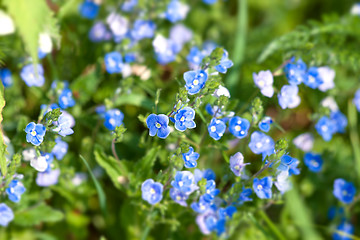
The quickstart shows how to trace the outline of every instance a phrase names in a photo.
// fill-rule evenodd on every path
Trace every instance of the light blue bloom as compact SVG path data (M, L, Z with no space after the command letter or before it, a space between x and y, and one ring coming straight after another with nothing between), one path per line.
M41 156L44 157L47 163L47 169L44 171L47 172L51 171L51 163L53 162L54 158L54 157L52 153L42 153Z
M149 128L149 134L150 136L154 136L157 134L158 137L164 139L170 134L170 127L168 126L169 120L168 116L167 116L163 114L155 115L157 114L150 114L146 120L147 127Z
M177 0L172 0L168 5L165 14L165 18L171 22L174 23L181 20L185 19L187 14L189 10L189 6Z
M211 202L214 200L215 196L219 194L220 192L220 190L216 189L216 184L214 180L207 180L205 188L205 194L203 196L206 201Z
M233 214L237 212L237 211L236 207L235 207L231 205L225 208L221 208L218 210L219 218L221 219L225 219L232 218Z
M160 35L158 35L152 42L156 56L157 61L161 64L163 65L171 62L174 61L179 50L180 50L178 44L171 39L168 39Z
M289 173L286 171L281 171L277 176L276 180L275 185L280 192L282 194L283 194L292 188L292 185L288 178L289 177Z
M309 168L309 170L313 172L317 172L321 171L323 163L323 161L320 154L317 154L309 152L304 155L304 161L305 165Z
M314 138L312 134L310 133L305 133L298 136L293 140L293 144L298 148L305 152L310 151L313 147L314 142Z
M294 85L298 85L307 80L308 79L307 72L306 73L307 68L306 64L300 59L295 63L293 63L294 59L292 59L292 61L284 66L284 71L288 80L289 84Z
M116 43L120 43L123 39L129 36L129 23L128 19L120 15L115 12L112 12L106 19L106 21L111 32L113 37L113 39Z
M57 126L53 131L64 137L68 135L70 135L74 133L74 132L71 128L71 119L66 116L67 115L61 114L56 123L56 127Z
M115 52L115 51L106 54L104 59L105 63L106 71L111 74L116 73L121 73L122 71L123 65L122 56L119 52Z
M37 67L37 71L38 75L36 78L35 70L35 66L32 64L30 64L23 67L20 73L20 75L24 82L30 87L34 86L39 87L43 86L45 82L45 80L44 75L43 77L44 71L42 65L38 64L36 65Z
M275 144L272 138L261 132L257 131L256 131L252 133L250 143L249 142L249 147L252 151L252 152L256 154L260 154L268 151L274 149L275 145Z
M225 123L221 120L220 120L213 118L210 123L208 127L208 131L210 136L211 137L215 140L219 140L223 135L225 133L226 127Z
M201 63L204 57L204 54L200 51L198 47L192 47L190 50L190 51L186 58L188 62L196 66L200 66Z
M341 133L345 133L345 128L346 128L348 123L347 118L344 114L339 111L332 111L330 115L331 120L335 122L334 123L336 127L336 132Z
M256 86L261 90L261 94L265 96L270 98L272 97L274 93L273 84L273 75L271 71L269 70L265 70L267 71L260 71L258 74L254 73L253 74L253 79Z
M265 132L268 132L270 129L271 125L273 122L271 118L272 117L265 116L267 117L265 117L260 121L258 125L260 129L261 130Z
M60 175L60 170L58 169L49 169L48 171L42 172L38 172L36 180L36 184L41 187L46 187L57 184L58 183L58 179Z
M121 9L122 11L127 12L131 12L136 5L138 4L138 0L124 0L126 1L122 4Z
M25 191L26 190L23 184L18 180L12 180L8 186L7 190L6 188L6 193L8 194L9 200L10 200L17 203L18 202L20 201L21 197L21 196Z
M337 129L335 122L326 116L324 116L316 123L315 127L318 133L322 136L325 141L330 141L332 137L332 135L336 133Z
M8 207L5 203L0 203L0 225L5 227L14 219L14 215L12 209Z
M110 40L111 36L111 34L107 29L106 25L102 22L99 21L94 24L90 30L88 36L91 42L100 42L108 40Z
M240 139L246 137L248 133L248 131L250 127L250 122L246 119L236 116L232 118L231 118L229 122L229 131L236 137Z
M171 183L172 186L185 194L189 195L190 194L194 191L198 189L198 188L195 183L195 179L193 174L189 171L177 171L173 181Z
M10 70L6 68L2 68L4 69L0 69L0 78L5 88L12 86L13 82L12 79L12 75Z
M237 153L230 157L230 168L233 173L237 176L239 177L244 169L246 165L248 165L251 163L244 163L244 158L242 154L243 153L238 152Z
M333 240L351 240L355 238L349 236L349 235L353 235L354 233L355 228L354 227L351 223L344 221L338 226L337 227L337 232L334 232L332 236L333 238Z
M36 124L33 122L31 122L26 126L25 131L27 133L26 138L27 142L31 143L36 146L39 146L43 141L44 136L46 132L46 129L44 125L40 124Z
M55 139L55 142L56 144L52 150L52 152L51 152L58 160L62 160L63 158L66 154L68 150L68 144L66 142L62 141L60 137L59 137Z
M203 70L199 70L197 71L189 71L184 73L184 76L183 76L186 83L185 87L189 94L192 95L199 93L202 88L204 87L208 77L207 73Z
M85 18L90 19L94 19L98 14L99 9L99 5L98 5L91 0L85 0L79 7L79 11L81 15Z
M184 166L187 168L193 168L197 166L197 159L199 158L200 154L196 152L193 151L195 150L191 147L189 147L189 151L187 153L183 153L182 155L184 162Z
M217 0L203 0L204 3L211 5L217 2Z
M346 204L349 204L353 202L355 194L356 194L356 189L353 183L351 182L347 182L343 179L339 178L340 179L336 179L334 182L333 194L337 199Z
M291 165L298 160L294 158L293 158L290 156L286 154L282 156L280 160L281 161L280 164L277 169L281 171L289 171Z
M300 97L298 95L298 87L295 85L285 85L281 88L281 92L278 94L279 104L280 105L282 109L291 108L289 109L297 107L300 103L301 101Z
M191 129L196 127L196 123L194 121L195 115L195 111L191 108L189 107L185 107L184 109L178 110L174 117L175 121L175 128L180 131L184 131L188 128Z
M264 199L270 199L272 196L272 190L271 190L273 183L271 177L265 177L261 179L255 178L253 181L253 187L254 191L259 198Z
M193 202L191 205L191 207L195 212L199 213L203 213L207 211L211 206L211 202L207 201L204 197L205 196L200 196L199 201L197 202Z
M241 191L238 201L239 200L242 205L243 202L252 201L253 199L249 197L252 195L252 189L250 188L245 188L243 187L242 193Z
M194 172L195 182L197 183L199 181L204 178L204 179L209 180L215 180L216 178L216 176L213 170L211 169L207 169L202 171L198 169L195 169Z
M75 100L73 98L72 91L70 89L66 88L65 88L59 96L59 106L63 109L65 109L69 107L73 107L75 104Z
M225 74L227 71L227 69L232 67L233 66L233 62L228 58L228 53L224 48L224 52L219 65L215 66L215 69L219 72Z
M170 196L172 200L181 205L185 207L187 206L186 200L188 199L188 195L175 188L171 188L170 191Z
M192 39L193 35L192 31L188 28L182 24L175 24L170 30L169 37L176 47L174 48L175 50L175 52L180 52L183 47L183 45L190 41Z
M124 115L120 110L116 109L107 110L104 116L104 126L109 130L114 131L117 126L121 126L123 123Z
M360 112L360 89L358 89L355 94L353 101L353 103L354 103L356 107L358 112Z
M136 41L143 40L141 39L147 38L151 38L153 37L155 32L156 26L154 22L150 20L143 20L139 19L134 22L133 28L131 32L131 37Z
M154 182L154 180L152 179L147 179L147 180L143 182L141 187L142 195L142 199L146 201L150 204L153 205L161 201L163 196L162 197L163 190L163 186L162 184L158 182Z
M304 79L304 84L313 89L315 89L319 87L323 82L323 81L316 67L310 67L308 71L308 77Z

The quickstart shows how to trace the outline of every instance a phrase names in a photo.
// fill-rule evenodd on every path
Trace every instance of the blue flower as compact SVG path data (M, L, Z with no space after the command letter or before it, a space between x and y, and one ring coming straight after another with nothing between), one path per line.
M112 12L106 19L108 26L111 31L113 38L116 43L120 43L123 39L129 35L129 23L128 19L120 15L115 12Z
M272 138L261 132L257 131L256 131L252 133L251 138L249 145L249 147L252 151L252 152L256 154L260 154L266 152L273 149L275 146L275 144Z
M284 70L285 73L289 83L292 85L298 85L307 80L308 79L307 72L306 73L307 68L306 64L300 59L295 63L292 63L293 62L293 58L291 62L285 65Z
M146 38L152 38L154 35L154 31L155 33L156 26L154 22L150 20L143 20L139 19L134 22L133 29L131 32L131 36L134 40L138 41L143 39Z
M8 69L6 68L2 68L4 69L0 69L0 78L5 88L12 86L13 82L12 79L11 71Z
M12 210L4 203L0 203L0 225L6 227L9 223L10 222L14 219L14 215Z
M337 127L334 121L330 119L326 116L324 116L316 123L315 127L318 133L322 136L325 141L330 141L332 137L332 135L336 133L337 129Z
M276 180L275 185L280 192L282 194L283 194L292 188L292 185L288 178L289 176L289 172L287 171L281 171L280 174L277 175L277 182Z
M227 69L233 66L233 62L228 58L228 53L224 48L224 52L219 65L215 66L215 68L218 72L223 73L223 74L227 72Z
M122 5L121 10L125 12L131 12L136 5L138 4L138 0L126 0Z
M282 109L291 108L289 109L297 107L300 103L301 101L300 97L296 94L298 94L298 87L295 85L285 85L281 88L281 92L278 95L279 105L280 105Z
M52 150L52 152L51 152L58 160L62 160L63 158L66 154L68 150L68 144L66 142L62 141L60 137L59 137L55 139L55 142L56 144Z
M196 212L199 213L203 213L207 211L211 206L211 202L207 201L204 196L200 196L199 200L198 202L194 202L191 204L191 208Z
M119 52L115 52L115 51L106 54L104 59L105 63L106 71L111 74L116 73L121 73L122 71L123 65L122 56Z
M198 47L192 47L190 50L190 51L186 58L188 62L196 66L199 66L201 63L204 57L204 54L200 51Z
M169 20L170 22L174 23L181 20L185 19L187 14L189 10L189 6L176 0L172 0L168 5L165 14L165 18Z
M38 75L36 78L35 70L35 66L32 64L30 64L23 67L20 73L20 75L24 82L30 87L34 86L39 87L43 86L45 82L45 80L44 75L43 77L44 71L42 65L38 64L36 65L37 67L37 71Z
M214 180L207 180L205 188L205 194L203 195L205 200L209 202L213 201L216 195L217 195L221 192L217 189L216 188L216 184Z
M46 130L45 126L44 126L41 124L36 124L33 122L31 122L26 126L25 131L27 133L26 138L27 142L31 143L36 146L39 146L43 141L43 140Z
M319 73L317 68L315 67L310 67L308 71L308 77L304 79L304 84L313 89L315 89L319 87L323 82L323 81Z
M150 136L154 136L157 134L158 137L164 139L170 134L170 127L168 126L169 120L168 116L167 116L163 114L155 115L157 114L150 114L146 120L147 126L149 129L149 134Z
M337 129L336 128L336 132L343 133L345 133L345 128L346 128L348 123L347 118L344 114L339 111L332 111L330 115L331 120L333 120Z
M124 59L126 63L131 63L135 61L136 61L136 53L127 53L126 55L125 53Z
M200 154L196 152L193 151L195 150L191 147L189 147L189 151L187 153L183 153L182 156L185 164L183 165L187 168L193 168L197 166L197 161L195 161L199 158Z
M243 153L238 152L237 153L230 157L230 168L233 173L237 176L241 176L241 172L242 172L246 165L251 164L249 163L244 163L244 158L242 154Z
M81 15L85 18L90 19L94 19L98 14L99 9L99 5L90 0L85 0L79 7L79 11Z
M23 184L18 180L12 180L8 186L7 190L6 188L6 193L8 194L9 200L10 200L17 203L18 202L20 201L21 197L21 196L25 191L26 190Z
M210 136L211 137L215 140L219 140L223 135L226 129L226 127L225 123L221 120L220 120L213 118L210 123L208 127L208 131Z
M236 137L240 139L246 137L248 133L248 131L250 127L250 122L246 119L236 116L232 118L231 118L229 122L229 131Z
M321 171L323 163L323 161L320 154L316 154L309 152L304 155L304 161L305 165L309 168L309 170L313 172L317 172Z
M47 172L51 171L51 163L53 162L54 158L54 157L52 153L42 153L41 156L45 158L47 165L47 169L44 171Z
M58 179L60 174L60 170L58 169L53 169L55 170L50 169L49 170L44 172L40 172L37 174L36 183L38 186L42 187L46 187L57 184L58 183Z
M269 70L265 70L267 71L260 71L258 74L254 73L253 74L253 79L255 84L261 91L262 95L263 95L270 98L272 97L274 93L273 84L273 75L271 71Z
M178 44L171 39L167 39L161 35L157 35L153 42L152 42L157 59L157 61L161 64L166 64L171 62L175 60L175 59L177 52L178 54L179 48Z
M341 178L334 180L334 186L333 193L336 198L342 202L346 204L349 204L353 202L355 194L356 194L356 189L353 183L349 182L347 182L343 179L339 179Z
M244 188L243 186L243 189L238 199L240 202L241 203L249 201L252 201L253 199L249 197L252 195L252 189L250 188Z
M358 112L360 112L360 89L358 89L355 94L353 101L353 103L354 103L356 107Z
M71 128L71 119L66 116L67 115L61 114L56 124L57 127L54 129L52 130L60 135L64 137L68 135L70 135L74 133L74 132Z
M188 199L188 195L175 188L171 188L170 191L170 196L172 200L181 205L185 207L187 206L186 200Z
M123 123L124 115L120 110L116 109L107 110L104 116L104 126L109 130L114 131L117 126L121 126Z
M209 180L215 180L216 178L216 176L213 170L211 169L207 169L202 171L198 169L195 169L194 172L195 182L197 183L199 181L204 178L204 179Z
M280 164L277 169L281 171L289 171L290 167L291 166L298 160L294 158L293 158L290 156L285 154L285 155L282 156L280 160L281 160Z
M100 22L96 22L92 27L89 32L88 36L91 42L99 42L103 41L108 40L111 38L111 34L107 29L106 25L104 23Z
M258 125L260 129L261 130L265 132L268 132L270 129L271 125L273 122L271 118L272 117L265 116L267 117L265 117L260 121Z
M355 227L354 229L354 227L351 223L344 221L337 227L337 228L332 237L333 237L333 240L350 240L354 239L354 238L350 236L354 234Z
M253 187L254 191L259 198L264 199L270 199L272 196L272 192L271 188L273 184L271 177L265 177L261 179L255 178L253 181Z
M198 188L195 184L195 180L194 176L191 172L187 171L177 171L173 181L171 183L172 186L182 192L188 195L192 193L194 191L198 189Z
M207 4L211 5L217 2L217 0L203 0L204 3Z
M298 148L305 152L310 151L313 147L314 142L314 138L312 134L308 133L305 133L298 136L293 140L293 144Z
M75 105L75 101L72 96L72 91L70 89L66 88L65 88L59 96L59 106L63 109L65 109L69 107L73 107Z
M153 205L161 201L163 196L162 197L163 189L163 185L160 183L156 182L155 183L153 179L147 179L147 180L143 182L141 187L142 195L142 199Z
M191 108L189 107L185 107L177 112L174 117L175 119L175 128L180 131L184 131L188 128L191 129L196 127L196 125L194 121L195 115L195 111Z
M197 71L189 71L184 73L184 76L183 76L186 83L185 87L189 94L192 95L199 93L202 88L204 87L208 77L207 73L203 70L199 70Z
M232 218L233 214L237 211L236 207L235 207L231 205L225 208L220 208L218 212L220 219L223 219Z

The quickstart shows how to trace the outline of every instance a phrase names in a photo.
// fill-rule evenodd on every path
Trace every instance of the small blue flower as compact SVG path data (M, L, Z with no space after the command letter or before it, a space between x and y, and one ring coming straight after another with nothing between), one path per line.
M337 227L336 231L337 230L332 236L333 238L333 240L351 240L355 238L349 236L349 235L353 235L354 233L355 228L354 227L351 223L344 221Z
M271 118L272 117L265 116L267 117L265 117L260 121L258 125L260 129L261 130L265 132L268 132L270 129L271 125L273 122Z
M186 58L189 63L195 65L195 66L199 66L201 63L204 57L204 54L200 51L198 47L192 47L190 50L190 51Z
M210 115L216 118L218 118L222 116L223 114L221 110L218 106L213 106L212 108L211 104L207 104L205 107L206 112Z
M27 133L26 138L27 142L31 143L36 146L39 146L43 141L43 140L46 130L45 126L44 126L41 124L36 124L33 122L31 122L26 126L25 131Z
M143 20L139 19L134 22L133 29L131 32L131 36L136 42L145 38L152 38L154 35L154 31L155 33L156 26L154 22L150 20Z
M353 103L354 103L356 107L358 112L360 112L360 89L358 89L355 94L353 101Z
M228 53L224 48L224 52L219 65L215 66L215 69L219 72L225 74L227 71L227 69L232 67L233 66L233 62L228 58Z
M261 179L255 178L253 181L253 187L254 191L259 198L264 199L270 199L272 196L272 192L271 188L273 184L271 177L265 177Z
M218 212L220 219L223 219L232 218L233 214L237 212L237 211L236 207L235 207L231 205L225 208L220 208Z
M0 225L5 227L14 219L14 215L12 209L8 207L5 203L0 203Z
M206 4L211 5L217 2L217 0L204 0L202 1Z
M98 5L91 0L85 0L79 7L79 11L81 15L85 18L90 19L94 19L98 14L99 9L99 5Z
M196 212L199 213L203 213L207 211L211 206L211 202L207 201L204 196L200 196L199 200L198 202L194 202L191 204L191 208Z
M226 129L226 127L225 123L221 120L220 120L213 118L210 123L208 127L208 131L210 136L211 137L215 140L219 140L223 135Z
M104 126L109 130L114 131L117 126L121 126L123 123L124 115L120 110L116 109L111 109L106 112L104 116Z
M5 88L12 86L13 82L12 79L12 75L10 70L6 68L2 68L4 69L0 69L0 78Z
M131 63L135 61L136 61L136 53L127 53L126 55L125 53L124 59L126 63Z
M51 171L51 163L53 162L54 158L54 157L52 153L42 153L41 156L44 157L47 163L47 169L43 172L47 172Z
M290 156L285 154L285 155L282 156L280 160L281 160L280 164L277 169L281 171L289 171L291 165L293 164L295 164L293 163L297 161L297 159L293 158Z
M188 195L175 188L171 188L170 191L170 196L172 200L181 205L185 207L187 206L186 200L188 199Z
M179 50L181 50L176 42L171 39L166 38L161 35L157 35L153 42L152 42L156 56L157 61L161 64L163 65L171 62L175 60L177 52L178 54Z
M289 109L297 107L300 104L301 100L299 96L297 95L298 93L298 87L295 85L285 85L281 88L281 92L278 95L279 104L283 110L284 109L289 108Z
M36 184L41 187L46 187L57 184L58 183L58 179L60 175L60 170L58 169L49 169L48 171L42 172L38 172L36 180Z
M75 104L75 100L73 98L72 91L70 89L66 88L65 88L59 96L59 106L63 109L65 109L69 107L73 107Z
M285 73L288 80L289 84L294 85L298 85L307 80L308 79L307 72L306 73L307 68L306 64L300 59L295 63L292 63L293 62L293 58L291 62L285 65L284 70Z
M216 184L214 180L207 180L205 188L205 194L203 195L205 200L209 202L212 202L214 200L215 196L219 194L221 192L217 189L216 188Z
M309 168L309 170L313 172L317 172L321 171L323 163L323 161L320 154L316 154L309 152L304 155L304 161L305 165Z
M325 141L330 141L332 137L332 135L336 133L337 129L337 127L334 121L330 119L326 116L324 116L316 123L315 127L318 133L322 136Z
M68 135L70 135L74 133L74 132L71 128L71 119L66 116L67 115L61 114L56 124L57 127L54 129L52 130L60 135L64 137Z
M184 73L184 76L183 76L186 83L185 87L189 94L192 95L199 93L202 88L204 87L208 77L207 73L203 70L199 70L197 71L189 71Z
M185 19L187 14L189 10L189 6L176 0L172 0L168 5L165 14L165 18L171 22L174 23L181 20Z
M253 199L249 197L252 195L252 189L250 188L245 188L243 187L242 193L241 191L238 201L239 199L240 203L246 202L248 201L252 201Z
M353 183L349 182L347 182L343 179L339 179L341 178L334 180L334 186L333 193L336 198L342 202L346 204L349 204L353 202L355 194L356 194L356 189Z
M304 79L304 84L313 89L315 89L319 87L323 82L323 81L319 73L317 68L315 67L310 67L308 71L308 77Z
M275 144L272 138L261 132L257 131L256 131L252 133L250 143L249 142L249 147L252 151L252 152L256 154L260 154L268 151L274 149L275 145Z
M250 127L250 122L246 119L236 116L232 118L231 118L229 122L229 131L236 137L240 139L246 137L248 133L248 131Z
M293 144L298 148L305 152L310 151L313 147L314 142L314 138L312 134L310 133L305 133L298 136L293 140Z
M204 179L209 180L215 180L216 178L216 176L213 170L211 169L207 169L202 171L198 169L195 169L194 172L195 182L197 183L199 181L204 178Z
M68 144L66 142L62 141L60 137L59 137L55 139L55 142L56 144L52 150L52 152L51 152L58 160L62 160L63 158L66 154L68 150Z
M122 71L123 65L122 56L119 52L115 52L115 51L106 54L104 59L105 63L106 71L111 74L116 73L121 73Z
M163 196L162 197L163 189L163 185L160 183L156 182L155 183L153 179L147 179L147 180L143 182L141 187L142 195L142 199L146 201L150 204L153 205L161 201Z
M155 115L157 114L150 114L146 120L147 126L149 129L149 134L150 136L154 136L157 134L158 137L164 139L170 134L170 127L168 126L169 120L168 116L167 116L163 114Z
M18 202L20 201L21 197L21 196L25 191L26 190L23 184L18 180L12 180L8 186L7 190L6 188L6 193L8 194L9 200L10 200L17 203Z
M177 171L173 181L171 183L172 186L182 192L188 195L192 193L194 191L198 189L198 188L195 184L195 179L193 174L189 171Z
M230 168L233 173L237 176L241 176L241 174L246 165L251 164L249 163L244 163L244 158L242 154L243 153L238 152L237 153L230 157Z
M273 75L271 71L269 70L265 70L267 71L260 71L258 74L254 73L253 74L253 79L255 84L261 91L262 95L263 95L270 98L272 97L274 93L273 84Z
M23 67L20 73L20 75L24 82L30 87L34 86L39 87L43 86L45 82L45 80L44 75L43 77L44 71L42 65L38 64L36 65L37 67L37 72L38 74L36 78L35 70L35 66L32 64L30 64Z
M111 34L107 29L106 25L104 23L100 22L96 22L92 27L89 32L88 36L91 42L101 42L107 40L108 40L111 38Z
M183 165L187 168L193 168L197 166L197 159L199 158L200 154L196 152L193 151L195 150L191 147L189 147L189 151L187 153L183 153L182 156L185 164Z
M346 128L348 123L347 118L344 114L339 111L332 111L330 115L331 120L333 120L337 129L336 128L336 132L341 133L345 133L345 128Z
M282 194L283 194L292 188L292 185L288 178L289 176L289 172L285 171L281 171L277 176L276 180L275 185L280 192Z
M122 5L121 10L125 12L131 12L136 5L138 4L138 0L125 0L125 1Z
M192 108L188 107L185 107L177 112L174 117L175 119L175 128L180 131L184 131L188 128L191 129L196 127L196 123L194 121L195 116L195 112Z

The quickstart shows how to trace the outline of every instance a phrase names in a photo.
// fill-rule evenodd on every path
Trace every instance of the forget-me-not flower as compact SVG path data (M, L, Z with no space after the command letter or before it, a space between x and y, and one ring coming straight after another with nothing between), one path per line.
M241 152L237 152L237 153L230 157L230 168L233 173L237 176L241 176L241 174L246 165L251 164L249 163L244 163L244 157Z
M316 123L315 128L319 134L320 135L322 136L325 141L330 141L332 137L332 135L336 133L337 129L335 122L326 116L324 116Z
M49 169L48 171L44 172L40 172L37 174L36 183L38 186L42 187L46 187L57 184L58 183L58 179L60 175L60 170L58 169Z
M268 132L270 129L270 127L273 122L271 118L272 117L265 116L267 117L265 117L260 121L258 125L260 129L261 130L265 132Z
M162 197L163 190L163 186L162 184L158 182L154 182L154 180L152 179L147 179L147 180L143 182L141 187L142 195L142 199L153 205L161 201L163 196Z
M337 226L336 230L337 231L332 234L333 240L351 240L355 238L351 237L350 236L354 234L354 230L355 230L354 226L351 223L344 221L339 225ZM360 6L359 7L360 9Z
M25 131L27 133L26 138L27 142L31 143L36 146L39 146L43 141L44 135L45 137L46 130L45 126L41 124L36 124L33 122L31 122L26 126Z
M269 136L261 132L257 131L256 131L252 133L250 143L249 142L249 147L252 151L252 152L256 154L260 154L266 152L273 149L275 146L274 140Z
M195 66L199 66L201 63L204 57L204 55L201 50L197 47L196 48L195 46L191 48L189 53L186 58L189 63L194 65Z
M131 32L131 37L136 41L143 40L141 39L147 38L151 38L153 37L155 32L156 26L154 22L150 20L145 20L139 19L134 22L133 28Z
M314 138L312 134L310 133L305 133L298 136L293 140L293 144L298 148L305 152L306 152L310 151L313 147L314 142Z
M73 98L72 91L70 89L66 88L65 88L59 96L59 106L63 109L65 109L69 107L73 107L75 104L75 100Z
M360 89L358 89L355 94L353 101L353 102L356 107L358 112L360 112Z
M219 140L223 135L224 134L226 129L226 125L225 125L224 121L214 118L213 118L210 123L208 127L208 131L210 136L211 137L215 140Z
M214 180L207 180L205 188L205 194L203 195L205 200L209 202L212 202L214 200L215 196L219 194L220 192L220 190L216 189L216 184Z
M244 188L243 186L243 189L239 196L238 201L240 201L240 203L247 202L247 201L251 201L254 199L250 198L250 197L252 193L252 189L250 188Z
M189 151L187 153L183 153L182 155L184 162L184 166L187 168L193 168L197 166L197 159L199 158L200 154L196 152L193 151L195 150L191 147L189 147Z
M229 131L236 137L240 139L246 137L248 133L248 131L250 127L250 122L246 119L236 116L232 118L231 118L229 122Z
M67 116L62 113L58 119L58 120L55 125L57 126L53 131L58 133L60 135L64 137L68 135L70 135L74 133L74 132L71 128L72 122L71 124L71 119L67 117Z
M62 141L60 137L59 137L55 139L55 142L56 144L52 150L52 152L51 152L58 160L62 160L63 158L66 154L68 150L68 144L66 142Z
M169 192L171 199L177 203L185 207L187 206L186 200L187 200L189 195L186 194L175 188L171 188Z
M168 5L166 10L165 13L165 18L171 22L174 23L181 20L185 19L188 12L190 8L189 7L189 6L177 0L172 0Z
M154 136L157 134L158 137L164 139L170 134L170 127L168 126L169 120L168 116L167 116L163 114L155 115L157 114L150 114L146 120L147 127L149 128L149 134L150 136Z
M14 215L12 210L4 203L0 203L0 225L5 227L14 219Z
M36 77L35 70L35 66L34 64L30 64L23 67L20 73L20 75L24 82L30 87L34 86L39 87L43 86L45 82L45 80L44 75L43 77L44 71L42 65L38 64L36 65L37 69L37 75Z
M96 22L92 27L89 32L88 36L91 42L99 42L103 41L108 40L111 38L111 34L107 29L106 25L102 22Z
M293 63L293 59L294 60L293 58L291 62L286 64L284 68L284 71L288 80L289 84L294 85L298 85L305 81L308 78L307 73L307 67L305 63L300 59L295 63Z
M185 87L189 94L192 95L199 93L202 88L204 87L208 77L207 73L203 70L199 70L197 71L189 71L184 73L184 76L183 76L186 83Z
M309 152L304 155L304 161L305 165L309 168L309 170L313 172L317 172L321 171L323 163L323 161L320 154L317 154Z
M2 68L4 69L0 69L0 79L5 88L12 86L13 82L12 79L12 75L10 70L6 68Z
M194 202L191 204L191 208L196 212L199 213L203 213L209 209L211 205L211 201L207 201L204 197L204 194L202 197L201 195L198 202Z
M318 87L319 90L325 92L330 89L334 88L335 86L334 80L335 76L335 71L332 69L326 66L322 67L318 67L317 69L320 79L321 77L322 82Z
M81 15L85 18L89 19L93 19L97 16L99 9L99 5L94 2L95 1L89 0L84 0L82 4L79 7L79 11Z
M303 80L304 84L313 89L315 89L319 87L323 82L317 68L315 67L310 67L308 70L308 77Z
M227 71L227 69L232 67L233 66L233 62L228 58L228 53L224 48L224 52L219 65L215 66L215 69L219 72L225 74Z
M253 74L253 79L255 84L261 91L262 95L263 95L270 98L272 97L274 93L273 84L273 75L271 71L269 70L265 70L267 71L260 71L258 74L254 73Z
M198 187L195 183L195 179L193 174L189 171L177 171L173 181L171 183L172 186L182 192L189 195L190 194L194 191L198 189Z
M108 129L112 131L114 131L117 126L121 126L123 123L124 115L120 110L116 109L107 110L104 116L104 126Z
M123 66L122 55L118 52L114 51L106 54L104 59L106 70L107 72L111 74L116 73L121 73L123 68Z
M8 187L6 190L7 196L8 194L9 200L10 200L14 202L19 202L21 198L21 196L25 191L26 190L23 184L18 180L12 180L8 186Z
M180 131L185 131L187 128L191 129L196 127L196 125L194 121L195 115L195 111L191 108L189 107L185 107L185 108L178 110L174 117L175 121L175 128Z
M353 202L355 194L356 194L356 189L353 183L352 182L348 182L343 179L339 178L334 181L333 192L333 194L337 199L346 204L349 204Z
M301 101L300 97L298 95L298 87L295 85L284 85L281 89L280 93L278 95L279 105L280 105L282 109L291 108L289 109L297 107L300 103Z
M253 181L253 187L254 191L259 198L264 199L270 199L272 196L272 192L271 188L273 184L271 177L265 177L261 179L255 178Z

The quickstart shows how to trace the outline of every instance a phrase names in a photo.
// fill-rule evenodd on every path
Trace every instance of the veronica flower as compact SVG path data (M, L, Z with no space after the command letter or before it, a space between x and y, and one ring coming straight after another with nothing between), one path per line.
M147 180L143 182L141 187L142 195L143 200L144 200L153 205L161 201L162 197L163 190L163 186L161 183L155 182L151 179L147 179Z

